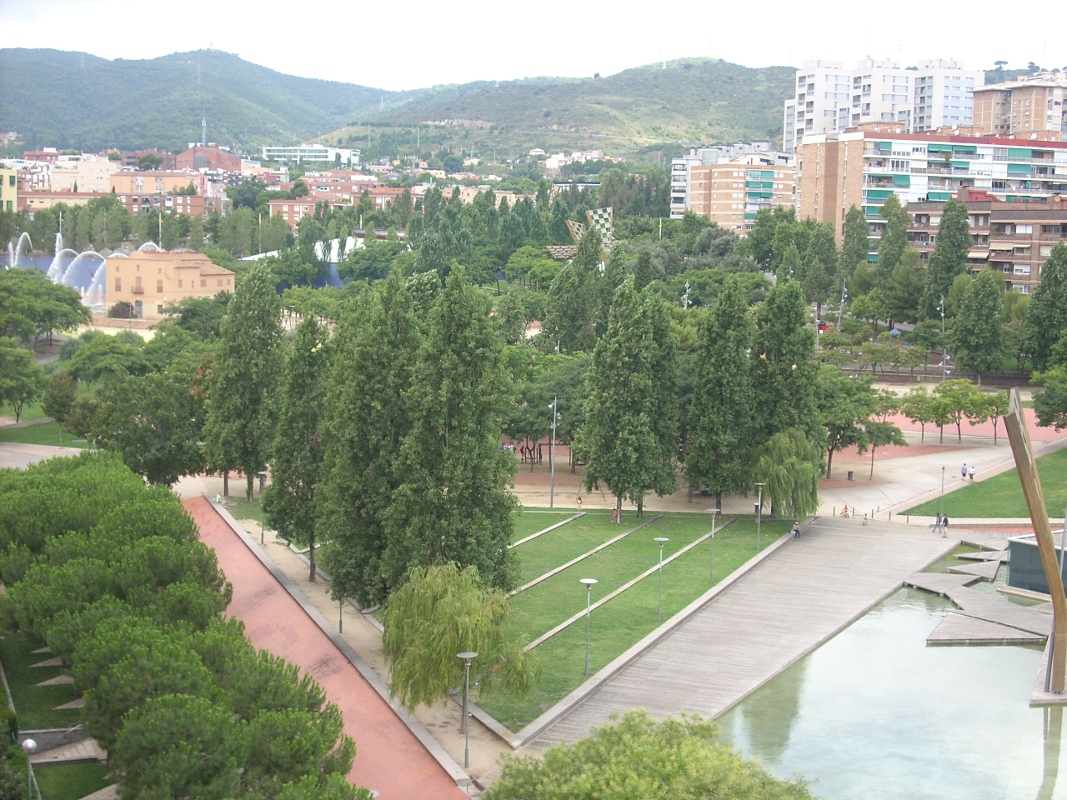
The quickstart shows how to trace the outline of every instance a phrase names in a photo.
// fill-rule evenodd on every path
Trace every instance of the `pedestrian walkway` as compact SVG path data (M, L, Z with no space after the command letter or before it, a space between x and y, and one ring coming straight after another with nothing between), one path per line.
M48 750L30 755L30 761L34 766L64 763L73 763L91 761L106 762L107 754L92 737L88 737L83 739Z
M850 623L902 585L905 578L931 564L958 544L958 539L944 539L924 527L879 523L864 525L851 520L817 519L798 540L790 539L748 573L630 661L596 689L580 698L581 689L545 715L540 724L557 714L525 747L536 752L558 742L573 742L587 735L591 727L605 722L612 711L642 706L657 719L686 712L716 717Z
M198 525L202 541L215 552L220 567L233 583L233 598L226 612L244 623L246 635L253 644L295 664L318 681L330 701L339 707L345 720L344 731L356 741L357 754L348 779L396 800L424 800L428 798L462 798L467 796L399 715L378 693L357 668L354 653L347 657L315 618L318 613L311 604L300 604L252 549L251 541L243 539L204 497L185 500L184 505Z

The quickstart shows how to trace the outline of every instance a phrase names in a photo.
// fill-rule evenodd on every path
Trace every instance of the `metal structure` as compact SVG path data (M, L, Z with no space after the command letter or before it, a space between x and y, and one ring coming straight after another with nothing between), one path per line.
M592 586L598 583L597 579L591 578L583 578L579 581L587 588L587 610L586 617L587 621L586 640L585 665L584 675L589 676L590 654L590 632L591 592Z
M665 543L669 541L669 537L654 537L654 541L659 544L659 569L658 567L659 577L658 606L658 624L662 624L662 600L663 578L663 552Z
M1067 649L1067 598L1064 593L1064 586L1056 556L1047 509L1033 451L1017 389L1013 388L1009 390L1009 408L1005 421L1017 469L1033 526L1041 562L1047 581L1053 607L1053 626L1049 665L1046 671L1046 691L1062 693L1065 688Z
M471 661L478 656L478 652L468 651L457 654L457 658L464 660L465 676L462 717L462 726L465 738L464 761L464 769L469 769L469 716L468 707L470 671Z

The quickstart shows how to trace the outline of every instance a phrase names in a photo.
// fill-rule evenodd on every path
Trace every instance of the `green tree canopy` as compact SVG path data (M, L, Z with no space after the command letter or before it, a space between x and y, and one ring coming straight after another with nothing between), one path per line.
M969 253L972 245L967 206L958 200L950 199L943 208L934 250L929 259L926 286L921 303L921 316L926 319L933 319L939 315L938 307L944 297L946 302L954 279L965 272Z

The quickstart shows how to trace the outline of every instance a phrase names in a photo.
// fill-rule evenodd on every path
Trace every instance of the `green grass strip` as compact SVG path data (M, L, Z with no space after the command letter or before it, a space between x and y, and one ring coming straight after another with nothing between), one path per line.
M579 512L566 518L528 536L520 539L509 545L508 550L531 541L539 537L559 528L584 516L586 512Z
M950 518L1028 518L1029 514L1016 468L956 490L944 496L944 512ZM1067 449L1037 459L1038 470L1044 493L1048 516L1056 518L1063 516L1067 502ZM933 516L941 511L941 496L908 509L905 514L921 516ZM957 469L946 469L946 488L961 483Z
M566 520L575 514L574 510L553 511L536 509L522 509L512 514L513 526L512 542L517 543L562 521Z
M7 631L0 643L0 657L18 716L20 729L69 728L79 722L79 710L56 710L55 707L71 702L74 698L72 685L37 686L36 684L69 672L69 668L59 667L32 667L32 665L52 658L51 654L35 654L31 651L44 647L44 643L24 633Z
M7 428L0 430L0 441L27 444L80 448L85 449L93 446L84 440L77 440L69 433L61 433L58 423L53 421L19 428Z
M77 800L102 789L111 783L107 779L108 769L102 762L88 762L47 765L35 765L34 772L42 800Z

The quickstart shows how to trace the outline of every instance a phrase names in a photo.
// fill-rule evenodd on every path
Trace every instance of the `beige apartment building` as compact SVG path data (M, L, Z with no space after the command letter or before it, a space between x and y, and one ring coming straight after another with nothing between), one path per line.
M232 292L234 288L234 273L213 263L205 254L186 252L137 252L126 258L113 256L106 259L106 304L108 308L119 302L125 301L133 305L135 317L147 319L161 319L164 306L188 297L211 297L221 292Z
M118 195L171 194L179 190L186 190L191 184L198 195L205 196L209 193L206 177L202 174L194 171L121 171L112 175L108 187L103 191L112 191Z
M111 176L122 168L121 162L109 160L106 155L80 154L82 155L59 155L50 167L50 189L54 192L106 193L111 190Z
M1018 80L974 88L974 125L985 133L1056 140L1067 137L1067 74L1047 72L1023 77Z
M1028 295L1040 281L1041 269L1056 243L1067 238L1067 203L1059 196L1025 202L1004 202L986 193L962 190L957 198L967 206L972 244L967 266L973 272L986 268L1004 274L1006 290ZM937 232L944 206L943 202L908 203L907 210L912 218L907 237L925 262L934 248Z
M734 162L717 164L692 166L689 170L688 195L688 210L742 236L747 234L754 227L757 211L793 205L796 173L793 166L750 164Z

